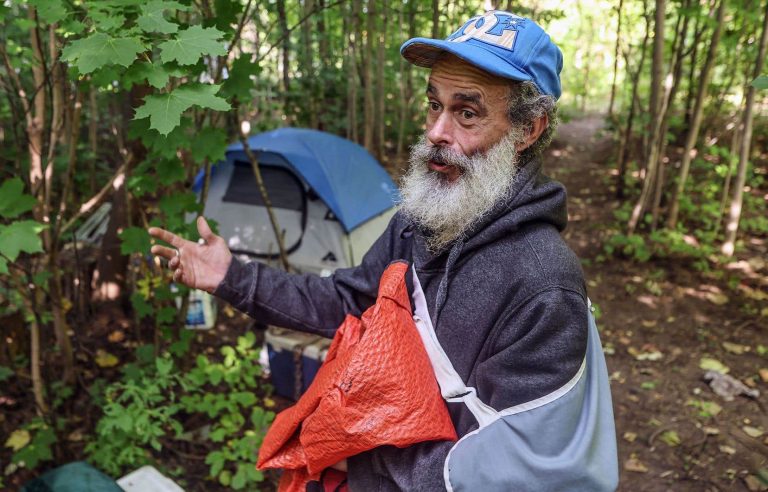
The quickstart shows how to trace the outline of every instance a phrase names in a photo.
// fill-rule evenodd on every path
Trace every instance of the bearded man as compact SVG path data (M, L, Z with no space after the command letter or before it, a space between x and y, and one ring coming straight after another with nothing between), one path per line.
M560 95L561 52L535 22L506 12L494 11L471 19L445 40L418 38L407 41L400 50L408 61L431 70L426 91L426 133L412 149L409 170L402 180L400 209L358 267L338 270L330 277L288 274L255 262L244 264L231 256L223 239L213 235L202 217L197 222L204 244L189 242L156 228L149 232L179 249L154 246L152 252L168 259L176 281L211 292L261 321L331 337L347 313L358 316L376 301L379 277L392 260L404 259L412 264L414 273L407 279L409 290L423 292L428 317L460 391L446 392L447 382L437 376L460 442L426 442L403 449L385 446L349 458L338 466L348 468L348 483L351 490L613 490L618 478L614 425L605 364L589 306L580 262L559 236L567 221L565 189L541 174L541 152L550 142L556 123L556 101Z

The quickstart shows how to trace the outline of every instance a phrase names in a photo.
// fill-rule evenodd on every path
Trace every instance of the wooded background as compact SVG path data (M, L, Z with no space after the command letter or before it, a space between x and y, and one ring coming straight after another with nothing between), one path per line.
M146 257L150 243L145 227L156 224L194 239L195 227L183 221L186 213L200 211L208 188L198 197L189 190L194 174L223 158L226 145L258 132L282 126L310 127L331 132L361 143L395 175L405 166L408 147L424 129L426 70L411 66L399 56L399 46L414 36L446 37L471 16L495 7L508 10L538 21L564 52L560 116L565 122L592 113L605 114L605 131L615 142L608 162L613 182L606 182L621 202L601 259L619 256L643 262L656 258L684 257L699 269L714 269L751 239L768 235L766 176L768 130L765 63L768 40L768 0L605 0L501 2L418 0L395 2L376 0L190 0L7 1L0 5L0 311L6 343L0 344L0 380L28 376L34 419L19 428L39 440L37 461L29 457L29 445L13 448L12 463L26 462L28 470L54 456L53 436L61 431L51 413L77 390L85 369L75 354L84 350L72 326L87 324L99 306L113 304L135 322L138 340L151 343L153 359L179 365L190 344L164 273ZM170 415L158 425L157 436L137 440L133 427L139 417L123 417L116 405L113 421L91 432L124 435L111 449L93 443L87 452L114 474L143 460L142 446L160 450ZM230 447L206 461L211 477L243 487L264 478ZM73 233L106 202L111 202L108 229L99 249L79 249ZM176 383L166 365L151 363L158 395ZM234 427L244 418L235 404L220 437L245 435ZM210 384L211 368L202 363L195 385ZM102 406L139 379L106 393ZM252 354L246 339L231 360ZM208 415L223 416L225 404ZM265 423L251 415L255 428Z

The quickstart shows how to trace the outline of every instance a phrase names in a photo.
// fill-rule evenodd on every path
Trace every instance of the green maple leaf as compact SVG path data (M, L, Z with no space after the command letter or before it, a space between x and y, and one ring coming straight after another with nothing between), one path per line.
M39 234L46 226L35 221L16 221L8 225L0 225L0 253L11 261L15 261L20 252L34 253L43 252L42 243Z
M135 252L145 254L149 252L151 246L151 242L149 234L145 229L137 227L128 227L119 234L121 241L121 254L127 255Z
M162 184L167 186L176 182L182 181L185 177L185 169L182 163L179 159L170 159L168 160L162 160L158 162L156 166L157 180Z
M232 25L237 23L238 18L237 16L243 11L243 5L239 2L235 0L214 0L215 15L214 20L216 27L222 30L232 30Z
M222 37L223 33L215 28L204 28L197 25L180 32L175 39L164 42L158 45L161 51L160 58L165 63L172 61L176 61L182 65L191 65L196 64L202 55L226 55L226 50L223 44L217 40Z
M164 17L165 10L188 10L188 7L181 4L175 1L153 0L141 7L142 14L137 20L138 25L144 32L158 32L166 34L174 33L178 31L178 24L167 21Z
M240 102L245 103L250 102L253 98L251 91L254 85L250 76L260 74L260 66L256 63L250 61L251 55L242 55L233 62L232 67L228 72L228 78L223 82L221 95L227 98L235 96Z
M150 117L150 128L156 129L159 133L166 135L179 125L181 114L194 105L220 111L230 110L230 105L222 98L215 95L221 86L202 84L188 84L176 88L173 92L159 95L153 95L145 97L145 104L137 109L135 119Z
M115 38L103 33L95 33L88 37L72 42L62 52L62 58L66 61L73 62L81 74L86 74L104 66L116 64L127 67L133 63L137 54L144 51L143 45L135 38Z
M61 1L62 0L30 0L29 2L30 6L34 6L37 10L38 17L45 22L51 24L58 22L65 18L67 15L67 10Z
M754 87L759 90L763 90L768 89L768 75L762 75L758 77L750 84Z
M197 196L192 192L180 192L165 196L159 201L158 208L169 218L176 218L181 217L186 213L191 212L195 212L199 210L199 205L197 201Z
M148 303L140 293L136 292L130 296L131 302L138 319L142 319L153 314L154 310L151 304Z
M192 154L197 161L202 162L206 157L211 162L216 162L224 158L228 141L226 133L222 129L209 127L203 129L195 135L191 148Z
M100 4L96 2L89 2L89 7L94 6L88 10L88 15L94 26L100 31L105 32L112 31L124 25L125 23L125 16L121 14L119 9L115 8L109 8L109 6L105 4Z
M143 61L132 64L122 79L128 85L145 80L152 86L159 89L164 88L169 81L171 73L160 64L154 64L150 62Z
M10 218L14 218L21 214L30 210L34 207L36 200L31 196L23 193L24 184L20 178L15 177L4 181L0 187L0 217Z

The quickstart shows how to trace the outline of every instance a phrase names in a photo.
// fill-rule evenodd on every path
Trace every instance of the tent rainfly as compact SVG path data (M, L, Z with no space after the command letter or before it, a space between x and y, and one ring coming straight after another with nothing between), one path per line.
M328 133L308 129L282 128L249 137L248 144L259 162L263 180L278 223L282 231L289 261L298 271L328 275L338 268L355 266L386 227L395 210L398 194L395 184L379 163L362 147L350 141ZM219 234L226 239L233 253L261 259L277 259L279 253L273 230L250 164L240 142L227 147L225 160L213 166L204 215L218 223ZM202 190L203 172L196 177L193 190L198 193Z

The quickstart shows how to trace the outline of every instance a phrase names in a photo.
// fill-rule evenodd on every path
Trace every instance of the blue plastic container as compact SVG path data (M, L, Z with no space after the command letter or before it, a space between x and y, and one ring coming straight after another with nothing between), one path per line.
M326 356L330 340L318 336L270 326L266 331L265 338L268 355L270 378L276 394L288 398L296 400L310 385Z

